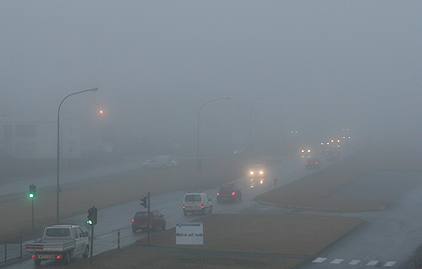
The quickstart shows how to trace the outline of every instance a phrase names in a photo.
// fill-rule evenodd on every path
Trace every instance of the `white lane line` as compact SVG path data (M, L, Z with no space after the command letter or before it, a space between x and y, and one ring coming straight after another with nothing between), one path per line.
M330 263L333 264L339 264L345 260L343 259L335 259Z
M385 263L384 266L385 267L392 267L397 263L394 261L389 261Z
M326 258L320 257L318 258L314 260L313 259L313 263L321 263L325 261L326 260L328 259Z
M378 261L371 261L367 263L366 266L375 266L380 262Z
M348 265L357 265L362 261L360 260L353 260L349 262Z

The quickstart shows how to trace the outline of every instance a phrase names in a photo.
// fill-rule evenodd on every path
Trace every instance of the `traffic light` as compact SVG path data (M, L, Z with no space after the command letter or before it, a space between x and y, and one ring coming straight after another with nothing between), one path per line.
M96 225L97 223L97 208L93 206L94 207L91 207L88 211L88 218L87 223L90 225Z
M97 223L97 209L96 207L92 207L93 213L93 220L92 218L93 225L96 225Z
M141 203L140 204L144 207L148 207L148 197L145 197L139 200L141 200Z
M33 184L32 183L29 187L29 196L30 198L34 198L36 195L36 186Z
M93 223L93 208L90 208L88 211L88 218L87 223L90 225L94 224Z

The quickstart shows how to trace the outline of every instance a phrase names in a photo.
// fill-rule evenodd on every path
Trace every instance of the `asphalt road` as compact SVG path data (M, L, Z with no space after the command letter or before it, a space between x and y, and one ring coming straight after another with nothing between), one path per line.
M402 268L422 242L422 183L421 179L422 173L414 172L371 171L338 192L333 194L329 199L348 199L389 200L393 202L391 206L385 210L366 212L320 212L292 209L285 209L256 203L253 199L256 195L267 191L275 187L273 179L278 178L277 187L307 175L313 172L304 169L302 158L285 158L281 163L270 168L268 176L260 183L251 187L251 178L245 177L238 179L237 184L242 190L242 202L234 204L217 204L215 200L216 189L205 190L214 201L213 213L271 213L276 214L290 212L294 212L298 214L317 214L359 217L366 219L366 223L319 254L301 268L369 268L373 267L394 268ZM94 254L117 248L118 241L117 234L120 229L120 247L128 246L139 239L148 236L143 231L133 234L130 227L132 218L135 212L142 209L138 200L104 209L98 212L98 223L95 227ZM168 228L174 227L177 223L195 220L196 216L184 216L181 208L184 191L152 196L151 201L152 208L160 210L165 216ZM87 219L86 213L61 220L69 222L83 224ZM8 266L7 268L34 268L33 261L29 260ZM44 262L42 268L60 268L64 267L52 262ZM71 262L76 262L82 258L78 257Z
M286 158L279 164L269 168L267 176L263 178L251 178L247 176L238 179L236 183L242 191L242 202L234 204L230 203L216 204L216 197L217 189L204 190L213 200L213 213L236 213L258 204L252 199L257 195L265 192L276 187L273 178L277 178L277 187L307 175L313 172L304 169L304 160L298 156L292 158ZM95 255L118 247L118 233L120 233L120 248L133 244L136 241L147 236L147 233L139 231L135 234L132 233L131 226L131 221L135 212L143 209L140 205L140 200L130 202L99 210L98 213L98 223L94 229L94 240L93 251L95 260ZM176 223L191 221L202 215L192 215L184 216L182 209L182 197L187 190L173 192L157 195L151 197L151 209L157 209L164 214L167 222L167 228L175 227ZM76 223L82 225L86 222L87 214L83 214L61 219L62 222ZM7 268L35 268L34 264L32 260L26 260L7 266ZM50 261L42 262L42 268L61 268L64 266ZM93 182L88 180L76 180L76 182L67 182L67 184L74 184L78 182ZM82 259L81 257L76 257L72 263ZM91 176L96 176L93 171ZM104 175L104 170L100 172Z

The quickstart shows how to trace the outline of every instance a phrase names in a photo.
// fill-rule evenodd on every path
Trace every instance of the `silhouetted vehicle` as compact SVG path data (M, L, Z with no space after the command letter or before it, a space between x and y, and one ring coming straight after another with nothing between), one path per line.
M167 155L162 155L164 156L159 156L146 162L142 164L142 168L166 168L175 167L179 165L179 163L171 158L171 157Z
M308 169L319 169L321 166L319 159L315 158L308 158L305 162L305 168Z
M146 229L156 230L160 229L165 230L166 228L166 220L164 219L164 215L162 214L157 210L154 210L150 211L150 224L148 228L148 211L143 211L137 212L132 220L132 229L133 233L135 233L139 230L148 230Z
M240 202L242 197L242 194L240 189L234 184L226 184L219 189L217 193L217 203L221 203L225 201L234 202Z
M335 161L339 160L339 155L338 151L330 150L325 152L325 157L327 161Z

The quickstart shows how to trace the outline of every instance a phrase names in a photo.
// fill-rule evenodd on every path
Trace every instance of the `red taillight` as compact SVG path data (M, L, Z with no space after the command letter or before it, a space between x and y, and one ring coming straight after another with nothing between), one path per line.
M221 194L217 193L217 197L218 196Z
M32 258L35 258L35 255L32 255Z
M202 210L204 207L204 205L201 205Z
M307 164L307 162L304 163Z
M235 195L235 192L232 192L232 195Z
M185 205L183 205L183 209L185 209Z
M57 259L61 259L61 256L59 255L56 256Z
M314 162L317 164L318 164L318 162Z
M133 220L132 218L132 222L135 222L134 218Z

